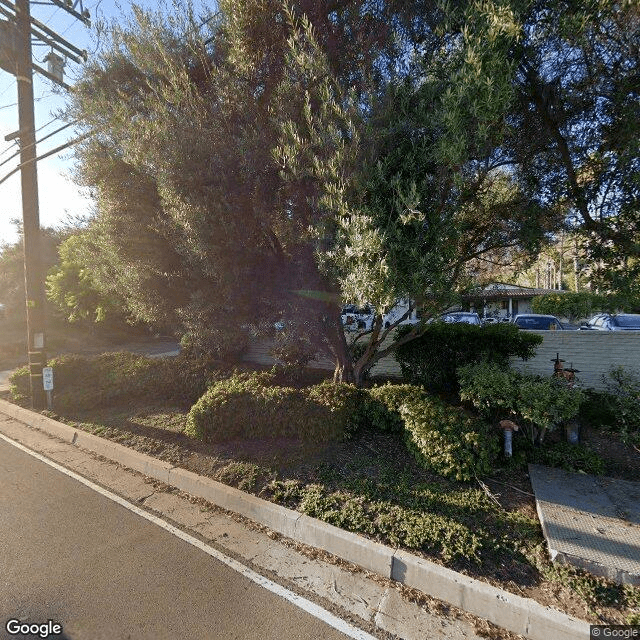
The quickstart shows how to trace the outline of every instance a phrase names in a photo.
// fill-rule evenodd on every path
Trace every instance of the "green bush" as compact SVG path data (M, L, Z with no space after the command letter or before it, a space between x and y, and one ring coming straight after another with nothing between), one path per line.
M512 370L503 370L495 365L483 363L459 367L460 393L461 399L468 401L483 415L495 421L501 418L514 418L521 426L529 428L531 439L542 436L544 432L577 417L584 394L578 389L569 387L563 379L520 374Z
M487 474L491 472L499 451L498 434L484 421L466 414L462 409L450 406L435 398L422 397L411 400L401 406L400 412L405 424L405 436L408 447L421 465L443 476L461 481L469 481L476 475Z
M520 331L515 325L505 323L482 327L461 323L448 323L436 322L428 326L422 337L396 347L395 355L405 380L410 383L422 385L432 391L457 390L457 382L456 369L464 364L483 362L491 362L506 368L510 357L519 357L526 360L534 356L536 346L542 342L542 337L538 334ZM396 341L403 337L412 327L401 327L396 334Z
M588 389L584 393L584 398L580 408L579 417L579 421L583 424L585 423L595 428L609 430L617 430L617 419L614 407L614 400L610 393Z
M524 463L532 463L561 468L572 472L582 472L593 475L602 475L605 471L605 461L594 451L582 445L574 445L564 442L559 442L552 445L536 447L530 446L524 449Z
M471 403L482 416L493 421L515 414L518 394L517 389L520 377L515 371L497 364L484 363L482 364L469 364L458 368L458 376L460 388L460 398Z
M366 422L366 404L369 398L365 390L357 388L351 384L343 383L335 383L329 379L304 390L307 400L329 409L331 419L336 421L340 424L340 428L348 436L353 434Z
M638 373L629 371L620 366L611 369L605 382L609 393L609 406L615 417L615 425L624 443L630 445L640 445L640 377Z
M361 422L361 408L363 392L349 385L334 385L326 382L303 390L287 387L273 386L271 377L267 374L252 374L248 375L235 375L213 384L194 405L189 414L185 431L189 435L207 442L220 442L243 438L268 438L288 437L317 442L346 439L357 429Z
M404 423L400 411L405 404L413 399L427 398L427 393L423 388L415 385L387 383L383 385L373 387L368 389L369 401L365 408L366 422L369 426L377 430L389 432L401 432L404 428Z
M107 353L92 357L79 355L65 355L49 360L48 365L54 369L54 408L59 414L90 409L124 401L160 397L164 400L189 405L197 399L211 382L226 374L225 369L216 368L217 362L206 358L192 359L182 356L169 359L151 359L141 355L121 352ZM10 379L11 400L26 407L30 403L29 372L26 366L14 372Z

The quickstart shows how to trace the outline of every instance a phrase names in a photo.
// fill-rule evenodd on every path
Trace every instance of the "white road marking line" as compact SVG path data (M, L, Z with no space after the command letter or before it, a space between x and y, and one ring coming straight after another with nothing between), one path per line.
M221 562L250 580L293 604L354 640L379 640L375 637L363 631L341 619L318 605L255 572L236 560L222 553L196 538L171 525L160 518L143 510L117 495L105 489L85 478L0 433L0 438L8 443L70 477L80 482L91 489L162 528Z

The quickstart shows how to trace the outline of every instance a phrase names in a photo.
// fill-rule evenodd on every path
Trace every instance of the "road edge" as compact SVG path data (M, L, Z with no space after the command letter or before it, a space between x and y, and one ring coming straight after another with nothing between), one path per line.
M323 550L368 570L456 606L462 610L485 619L507 630L534 640L581 640L589 637L590 625L567 614L461 574L404 551L392 548L294 511L118 444L64 424L46 416L0 399L0 412L29 426L40 430L82 448L87 449L141 473L250 519L294 540Z

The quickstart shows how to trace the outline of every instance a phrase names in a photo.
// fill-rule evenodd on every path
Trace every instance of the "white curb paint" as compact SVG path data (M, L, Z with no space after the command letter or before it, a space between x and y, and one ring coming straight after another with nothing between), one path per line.
M255 572L236 560L227 556L196 538L173 526L161 519L137 507L126 500L41 455L0 433L0 438L9 444L79 482L96 492L199 549L260 586L277 595L354 640L378 640L374 637L332 614L325 609Z

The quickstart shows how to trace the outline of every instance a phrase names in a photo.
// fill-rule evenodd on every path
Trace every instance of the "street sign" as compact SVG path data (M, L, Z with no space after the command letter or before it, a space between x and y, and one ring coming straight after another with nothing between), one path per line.
M52 391L54 387L53 382L53 369L50 367L46 367L42 369L43 383L43 387L45 391Z

